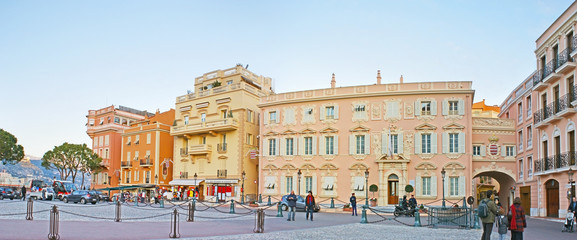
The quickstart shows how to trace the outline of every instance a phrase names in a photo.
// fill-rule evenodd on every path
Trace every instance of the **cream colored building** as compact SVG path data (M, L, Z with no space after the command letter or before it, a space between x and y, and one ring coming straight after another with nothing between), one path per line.
M174 139L174 160L173 179L170 183L176 191L185 192L198 186L201 199L213 200L217 197L221 200L239 199L242 194L243 172L247 173L244 181L246 200L254 200L257 192L258 174L258 160L257 156L259 128L259 109L257 105L262 97L272 93L271 84L273 79L252 73L240 65L235 67L206 73L195 79L195 91L176 98L176 107L175 120L170 132Z

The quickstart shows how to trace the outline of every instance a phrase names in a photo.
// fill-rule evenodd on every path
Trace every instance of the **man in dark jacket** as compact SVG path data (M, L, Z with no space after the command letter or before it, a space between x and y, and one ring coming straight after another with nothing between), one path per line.
M287 221L294 221L295 217L295 212L297 197L294 192L294 189L286 198L288 206L288 217ZM291 216L291 212L292 214L292 219Z
M411 198L409 200L409 207L413 209L416 208L417 204L417 201L414 196L415 195L411 195Z
M350 198L350 205L352 209L352 216L358 216L357 211L356 203L357 199L356 201L355 193L352 193L352 196Z
M573 197L568 209L569 212L573 212L575 213L577 209L577 197Z
M492 192L491 190L488 190L483 198L483 194L480 196L484 199L482 201L486 203L487 207L488 213L487 217L483 218L481 218L483 225L483 234L481 239L484 240L488 240L492 239L490 237L495 220L496 215L498 210L496 204L491 200Z
M313 214L314 210L315 202L314 196L312 195L312 191L309 191L307 196L306 197L305 201L306 209L306 218L308 221L309 217L309 212L310 214L310 220L313 221Z
M22 200L25 201L26 197L26 191L27 191L25 186L22 186L21 191L22 196Z

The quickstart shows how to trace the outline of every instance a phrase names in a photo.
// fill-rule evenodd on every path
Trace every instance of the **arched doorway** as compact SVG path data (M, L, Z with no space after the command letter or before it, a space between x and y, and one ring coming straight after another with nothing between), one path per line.
M399 200L399 196L398 189L399 179L397 175L395 174L390 174L388 178L388 204L398 204Z
M547 216L549 217L553 217L557 218L559 214L559 182L553 179L550 180L546 182L545 183L546 192L547 212Z
M474 183L475 187L474 191L475 199L477 200L475 204L477 207L480 200L480 193L491 189L494 193L494 199L498 199L502 207L507 211L509 206L512 204L515 193L515 189L514 187L516 183L515 179L511 175L510 173L504 172L497 170L488 170L481 172L477 172L474 178ZM526 210L526 214L530 213ZM520 198L523 198L522 194Z

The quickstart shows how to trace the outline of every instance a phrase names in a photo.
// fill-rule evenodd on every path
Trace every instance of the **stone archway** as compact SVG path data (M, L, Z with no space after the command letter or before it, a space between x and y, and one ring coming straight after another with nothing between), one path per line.
M545 181L546 199L546 213L548 217L552 217L556 218L559 217L559 203L560 205L559 198L559 183L556 179L551 179L546 182Z
M496 190L499 194L494 194L495 198L498 198L500 203L503 208L507 211L509 206L512 204L516 189L515 186L516 182L514 176L512 172L493 169L487 169L485 170L476 170L473 177L473 183L474 187L473 189L473 193L478 204L480 192L485 191L488 189ZM496 181L494 182L487 182L481 181L482 177L490 177L491 181Z

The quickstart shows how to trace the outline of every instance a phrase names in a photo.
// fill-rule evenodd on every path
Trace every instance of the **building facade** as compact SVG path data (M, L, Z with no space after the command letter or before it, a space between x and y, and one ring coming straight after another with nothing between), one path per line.
M128 129L132 122L143 120L149 113L122 106L116 107L112 105L108 107L97 110L90 110L87 116L87 133L92 140L92 150L102 158L101 170L92 176L92 187L96 188L117 187L120 182L122 146L122 140L121 135L124 129Z
M238 64L236 67L206 73L195 79L195 91L183 96L177 97L174 125L171 129L171 134L174 138L174 167L173 180L169 183L177 191L183 192L197 187L201 199L211 200L240 199L242 194L247 195L247 200L254 200L257 192L258 173L259 167L256 155L259 130L259 110L257 106L261 97L272 93L271 85L272 79L254 74Z
M150 195L154 191L156 187L165 188L169 187L169 183L172 179L173 173L173 145L174 139L170 134L170 129L174 121L174 117L175 111L172 109L161 114L158 110L155 115L146 117L145 119L131 123L130 128L125 129L122 134L121 181L121 186L138 186L137 190L146 190Z

